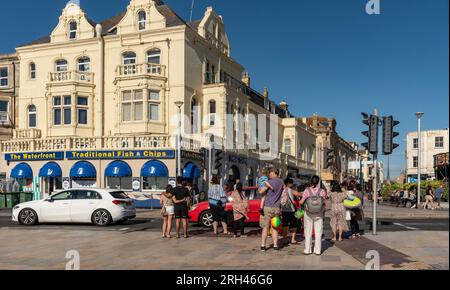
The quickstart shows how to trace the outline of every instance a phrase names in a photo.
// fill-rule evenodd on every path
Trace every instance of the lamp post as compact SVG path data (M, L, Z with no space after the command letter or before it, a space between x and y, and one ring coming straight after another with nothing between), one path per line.
M181 120L181 107L183 106L184 102L182 101L178 101L174 104L178 107L177 134L177 176L180 177L181 175L181 125L182 127Z
M422 112L418 112L414 115L416 115L418 119L418 132L417 130L418 136L418 153L417 157L418 179L417 198L417 209L421 208L420 207L421 193L421 119L424 113Z

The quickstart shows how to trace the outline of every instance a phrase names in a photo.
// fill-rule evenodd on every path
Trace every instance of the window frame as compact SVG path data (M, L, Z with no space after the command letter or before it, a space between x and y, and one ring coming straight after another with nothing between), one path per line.
M28 106L27 110L27 114L28 120L27 118L28 128L36 128L37 126L37 109L35 105L33 104L32 104ZM30 118L33 114L34 118L34 126L31 126ZM34 110L32 111L29 109L34 108Z
M125 90L121 92L121 96L120 100L121 104L121 120L123 123L142 122L144 119L144 90L142 89L137 89L133 90ZM129 105L130 105L130 120L125 120L124 117L124 104ZM136 106L137 104L141 104L142 108L142 112L141 113L142 115L140 119L136 119ZM131 96L129 100L124 100L123 96L125 92L130 92ZM143 94L142 95L141 99L136 99L136 92L140 92Z
M413 156L412 161L412 167L414 168L418 168L418 156Z
M123 53L122 54L122 65L136 65L137 63L137 54L133 51L127 51ZM130 54L135 55L132 57L126 56L127 54L132 55ZM133 62L127 63L125 62L132 60L133 60Z
M161 120L160 107L161 109L161 91L148 89L148 103L147 105L148 109L148 113L147 120L150 122L158 122L158 124ZM150 113L152 112L151 109L152 106L156 106L158 109L158 118L156 119L151 119L152 114ZM156 100L151 98L152 93L157 93L158 95L158 99Z
M217 106L217 102L214 100L210 100L208 104L209 122L209 126L211 127L215 127L216 125Z
M9 86L9 68L7 67L0 67L0 88L8 88ZM3 71L1 70L6 71L6 76L1 76L1 71ZM5 80L6 80L6 84L2 85L2 81Z
M89 123L89 96L85 96L77 95L76 101L77 123L78 125L87 126ZM81 123L80 120L80 111L86 111L86 121L85 123ZM81 105L79 101L80 99L81 98L85 98L87 102L86 101L86 105Z
M72 118L72 103L73 103L71 95L60 95L58 96L52 96L52 125L55 126L68 126L72 125L73 121ZM56 112L58 109L59 111L60 123L58 124L55 122ZM66 112L69 111L69 116L70 122L66 122ZM55 105L55 101L58 97L60 99L60 103ZM70 99L70 103L66 103L66 99Z
M137 21L138 27L138 31L145 31L147 28L147 12L145 10L141 10L139 11L138 11L137 15L138 23ZM145 16L143 17L145 18L141 19L141 15Z
M444 137L442 136L436 136L435 139L435 148L440 149L444 148ZM439 138L439 142L438 140Z
M412 143L413 150L414 149L418 149L418 138L416 137L417 138L413 138Z
M72 20L68 22L68 39L71 40L76 40L78 36L78 22L76 20ZM73 24L75 24L75 28L73 30L72 25ZM73 33L73 37L72 35Z
M59 73L62 72L67 72L69 68L68 65L68 61L65 59L59 59L55 61L55 72ZM65 62L65 64L59 64L59 62ZM60 68L65 68L64 70Z
M161 63L161 56L162 54L160 49L158 48L152 48L147 51L146 56L147 63L152 64L156 64L160 65ZM149 59L152 58L158 58L158 62L151 62ZM156 54L151 54L151 53L155 53Z
M33 62L32 61L29 65L29 79L31 80L35 80L36 78L36 64Z
M9 125L10 121L9 113L10 107L9 109L10 103L9 105L9 100L0 100L0 103L6 103L6 111L0 111L0 124L7 125ZM4 118L5 117L7 118Z

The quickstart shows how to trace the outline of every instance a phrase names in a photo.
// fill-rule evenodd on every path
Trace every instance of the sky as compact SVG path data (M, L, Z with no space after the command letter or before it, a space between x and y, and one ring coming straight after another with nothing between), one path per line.
M370 112L376 107L382 116L392 115L401 122L396 128L401 135L395 139L400 145L390 157L390 178L395 178L405 167L405 151L406 133L417 130L417 119L413 113L420 111L425 113L422 124L424 130L449 128L449 77L448 0L380 0L381 10L379 15L367 15L365 7L368 0L288 0L282 1L260 0L195 0L193 19L201 19L207 6L211 6L223 17L231 48L232 57L244 66L251 76L252 87L260 91L267 85L271 97L275 102L288 101L291 112L298 116L308 116L315 113L336 118L338 133L347 140L361 144L365 138L360 132L365 130L360 113ZM4 27L0 41L0 53L13 52L15 47L49 34L56 25L67 0L24 0L20 1L3 1L1 9L5 11L0 19L0 27ZM98 22L119 13L125 9L130 0L81 0L81 6L90 18ZM181 17L189 21L191 0L165 0ZM386 157L381 157L387 170Z

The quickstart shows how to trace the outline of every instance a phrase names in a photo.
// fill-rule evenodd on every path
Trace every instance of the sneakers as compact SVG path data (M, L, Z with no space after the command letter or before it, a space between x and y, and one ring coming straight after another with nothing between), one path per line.
M260 248L261 252L265 252L266 251L266 247L265 246L261 246Z
M279 246L275 246L273 247L274 251L279 251L280 250Z

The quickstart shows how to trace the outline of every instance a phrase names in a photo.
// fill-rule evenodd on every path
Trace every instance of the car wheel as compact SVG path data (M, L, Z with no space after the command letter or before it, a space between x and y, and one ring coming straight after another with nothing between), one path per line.
M204 211L200 216L199 220L199 224L204 227L212 227L213 223L213 217L211 212L209 211Z
M103 209L99 209L95 211L92 216L92 223L98 226L107 226L112 222L112 218L110 213L107 210Z
M38 218L37 214L34 210L29 208L26 208L21 211L20 211L18 219L19 223L23 225L29 226L36 225L38 222Z

